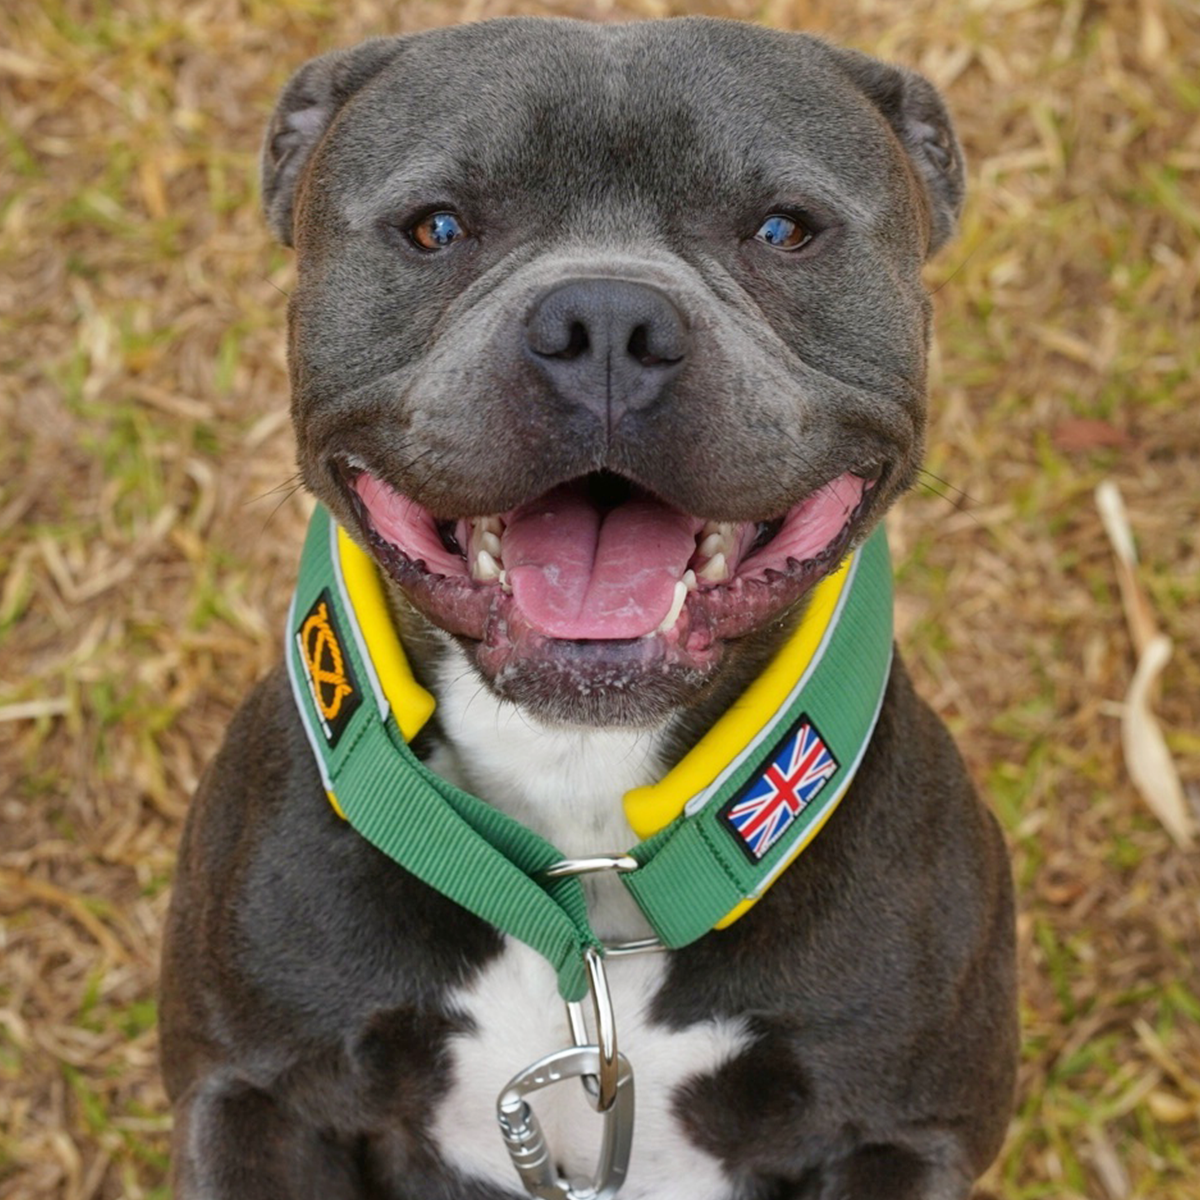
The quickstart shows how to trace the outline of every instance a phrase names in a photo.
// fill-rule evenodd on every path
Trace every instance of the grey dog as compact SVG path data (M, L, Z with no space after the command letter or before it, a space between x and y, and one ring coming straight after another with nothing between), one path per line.
M809 598L913 480L923 448L930 311L921 266L952 234L963 196L962 154L937 91L918 75L802 35L693 18L620 26L514 18L370 42L308 62L285 87L263 149L264 201L271 229L297 252L298 281L288 309L292 410L305 484L377 564L411 669L438 706L411 744L418 759L577 857L633 844L620 796L659 778L690 751L803 622ZM962 1200L998 1151L1012 1103L1016 1041L1012 887L1000 830L974 794L955 748L895 658L853 786L820 835L741 920L681 947L610 963L611 997L640 1090L623 1200ZM383 854L333 811L282 666L245 701L190 810L167 931L162 982L162 1063L173 1105L176 1198L498 1200L521 1195L491 1108L506 1077L569 1040L550 965ZM600 1121L581 1086L541 1108L559 1179L537 1195L584 1197ZM599 937L638 939L648 930L629 898L598 878L586 891Z

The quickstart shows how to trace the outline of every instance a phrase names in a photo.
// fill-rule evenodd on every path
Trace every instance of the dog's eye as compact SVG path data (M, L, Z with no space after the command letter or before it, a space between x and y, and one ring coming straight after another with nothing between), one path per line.
M794 219L783 214L772 214L761 225L755 235L756 239L774 248L785 250L796 250L812 240L813 234L803 225Z
M468 233L454 212L440 211L425 216L409 230L409 237L419 248L429 251L441 250L466 237Z

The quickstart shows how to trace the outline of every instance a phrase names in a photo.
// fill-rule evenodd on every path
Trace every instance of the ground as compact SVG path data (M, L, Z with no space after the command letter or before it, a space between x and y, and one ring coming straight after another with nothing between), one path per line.
M1092 491L1106 478L1122 487L1140 551L1140 579L1175 650L1155 703L1192 807L1200 796L1200 15L1195 0L731 0L724 3L304 0L7 0L0 15L0 1021L0 1191L11 1200L165 1198L166 1107L156 1068L154 978L175 847L188 798L238 699L275 658L307 504L295 488L282 336L291 254L271 244L256 205L256 145L275 93L308 56L370 35L518 11L621 19L699 11L812 30L923 70L945 89L970 159L971 194L960 237L930 269L938 316L928 471L890 523L898 574L900 640L922 689L951 726L1008 833L1019 890L1024 1045L1018 1101L1005 1151L988 1181L998 1197L1183 1200L1200 1198L1200 872L1196 852L1178 849L1128 781L1118 719L1135 661Z

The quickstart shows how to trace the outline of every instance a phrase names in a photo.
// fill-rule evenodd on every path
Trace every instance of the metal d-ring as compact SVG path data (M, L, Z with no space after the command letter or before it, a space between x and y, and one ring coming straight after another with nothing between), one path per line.
M566 858L552 864L540 872L545 878L558 878L599 873L612 870L622 873L638 870L640 863L630 854L607 854L577 858Z
M617 1094L618 1078L618 1050L615 1017L602 955L595 947L587 947L583 954L595 1019L596 1039L594 1043L589 1040L581 1002L567 1001L567 1016L573 1042L577 1048L596 1045L601 1068L596 1076L584 1075L582 1081L585 1091L598 1112L605 1113L611 1108ZM622 874L637 870L641 864L631 854L606 854L587 857L563 859L542 870L543 878L554 879L614 871ZM611 948L616 957L664 948L658 939L644 939Z
M612 960L668 951L668 946L655 936L617 943L604 943L604 956L606 960Z
M595 1076L583 1075L583 1085L596 1110L601 1113L607 1112L615 1100L618 1083L618 1049L615 1016L602 957L596 949L589 947L584 950L583 959L587 974L596 1028L596 1042L589 1041L581 1003L567 1001L566 1008L572 1039L576 1047L595 1045L599 1058L599 1071Z

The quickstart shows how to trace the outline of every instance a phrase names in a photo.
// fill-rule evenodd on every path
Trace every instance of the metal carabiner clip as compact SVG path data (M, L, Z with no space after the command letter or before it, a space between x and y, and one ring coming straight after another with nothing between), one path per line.
M612 1105L600 1113L604 1122L601 1149L593 1179L565 1181L559 1177L539 1122L525 1097L562 1080L602 1075L601 1053L595 1044L564 1049L542 1058L512 1078L497 1098L497 1114L501 1132L513 1163L528 1193L540 1200L612 1200L622 1185L627 1174L632 1144L634 1112L633 1072L624 1056L616 1055L616 1085Z

